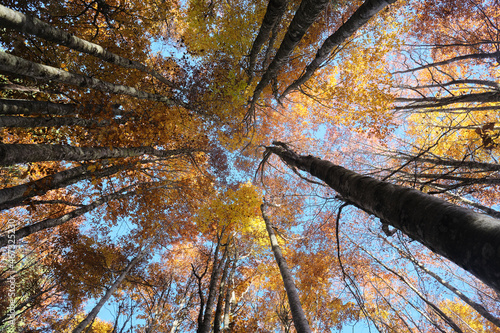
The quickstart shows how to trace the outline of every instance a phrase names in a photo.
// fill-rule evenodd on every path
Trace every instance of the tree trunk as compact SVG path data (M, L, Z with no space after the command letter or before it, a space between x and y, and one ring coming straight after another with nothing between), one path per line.
M225 333L229 332L231 323L231 312L234 307L235 297L233 287L233 283L234 277L236 270L238 258L236 254L234 259L230 274L229 274L226 291L225 298L224 306L223 327L223 332Z
M119 56L106 50L98 45L84 40L64 31L51 26L36 18L34 18L0 5L0 26L17 30L24 33L31 34L49 41L68 47L77 51L91 55L104 60L115 65L127 68L132 68L150 74L157 79L171 87L177 87L170 81L154 70L148 68L144 65L136 61L130 60Z
M76 183L82 180L91 178L96 179L112 175L121 170L129 168L134 165L129 163L130 164L114 165L106 168L98 169L95 165L87 164L58 172L56 173L28 183L7 188L0 189L0 210L7 209L18 205L24 201L35 196L43 195L49 191L68 186ZM88 170L94 166L96 167L95 171Z
M228 252L227 247L225 250L222 258L219 263L217 263L218 251L220 244L217 244L216 252L215 252L211 277L209 287L209 293L207 298L206 305L203 318L203 323L198 329L198 333L211 333L211 323L213 316L213 310L215 303L218 286L219 278L223 266L227 258Z
M259 32L253 43L252 48L249 55L249 65L248 72L251 80L256 60L259 53L263 45L268 39L269 35L271 31L275 26L279 24L280 20L286 9L288 1L286 0L270 0L268 4L264 18L259 30Z
M289 86L285 90L279 98L281 100L288 94L294 90L296 90L304 83L311 78L314 73L327 59L330 55L333 49L343 43L371 18L388 5L398 1L396 0L366 0L355 12L336 32L327 38L321 47L317 52L315 59L306 67L306 72Z
M111 200L115 200L124 198L135 194L135 191L125 192L133 187L129 186L111 194L103 196L99 199L89 204L65 214L57 218L51 218L23 227L15 232L15 238L16 242L23 238L39 231L61 225L94 209ZM0 248L6 246L8 243L8 235L0 236Z
M271 246L273 252L279 268L283 281L287 295L294 324L297 333L310 333L311 331L300 302L300 299L294 283L293 278L282 255L277 239L270 221L265 211L266 204L262 204L261 207L262 215L265 222L267 231L269 235Z
M133 258L116 280L109 289L107 289L105 294L87 316L87 317L83 320L73 329L72 333L81 333L96 317L100 310L109 299L125 278L136 263L137 263L141 260L146 253L146 248L145 248L134 258Z
M416 190L392 184L369 177L361 175L327 161L311 156L301 156L292 151L284 143L276 142L274 146L267 147L268 152L276 154L288 165L307 172L323 181L336 191L346 201L381 219L385 223L398 229L410 237L420 242L434 252L447 258L471 273L500 293L500 220L454 205L436 197L431 196Z
M159 150L149 147L116 148L100 147L78 147L62 145L38 144L0 144L0 166L6 166L18 163L22 163L46 161L80 161L95 160L113 158L123 158L143 155L147 154L161 158L166 158L191 152L189 149L166 150L168 151Z
M49 127L75 126L88 127L101 127L109 125L110 121L102 121L98 122L94 120L88 119L79 118L71 117L32 117L10 116L0 116L0 127L11 128L26 128Z
M100 105L87 105L78 107L76 104L66 104L43 101L22 100L12 99L0 99L0 114L11 115L41 115L50 116L54 115L67 116L75 116L83 114L96 114L109 112L106 108ZM109 111L115 116L124 114L124 111L119 109L116 107L111 107Z
M318 16L326 7L329 2L328 0L303 0L300 5L294 17L274 58L255 89L252 100L251 111L249 112L253 115L253 108L263 90L277 74L280 68L284 66L288 61L290 55L302 38L308 29L315 21Z
M221 323L221 316L222 314L225 291L228 287L228 273L230 268L231 260L228 258L225 263L222 275L217 303L216 310L214 316L213 333L220 333Z
M79 87L92 89L114 94L121 94L131 96L136 98L156 101L165 103L168 105L178 105L187 106L183 103L178 101L174 102L171 98L138 90L132 87L121 85L111 83L87 76L68 72L57 68L32 62L9 54L0 50L0 70L8 73L25 76L30 78L48 82L52 81Z

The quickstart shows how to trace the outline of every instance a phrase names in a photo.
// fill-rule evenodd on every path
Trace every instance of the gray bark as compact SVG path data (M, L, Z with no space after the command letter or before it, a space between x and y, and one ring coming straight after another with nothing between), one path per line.
M187 149L169 150L165 151L147 147L118 148L98 147L78 147L62 145L38 144L0 144L0 166L6 166L18 163L22 163L46 161L81 161L138 156L147 154L161 158L166 158L191 152Z
M456 96L436 98L437 97L409 98L396 98L394 102L406 102L407 104L402 106L398 106L393 109L398 110L410 110L430 108L449 105L457 103L491 103L500 101L500 91L493 91L491 92L475 93L467 94Z
M9 54L0 50L0 70L8 73L25 76L31 78L47 82L51 81L66 84L83 88L88 88L114 94L121 94L131 96L136 98L156 101L165 103L168 105L177 105L186 106L183 102L175 101L168 97L141 91L135 88L111 83L87 76L68 72L57 68L32 62Z
M223 265L227 258L227 254L228 250L226 249L220 263L217 263L218 251L220 244L218 244L214 255L213 267L209 287L209 291L204 312L203 321L201 325L198 329L197 333L211 333L211 324L213 316L213 311L215 303L218 287L219 277L221 273Z
M268 152L276 154L287 164L309 173L322 180L338 193L342 198L367 212L376 216L386 223L401 231L413 239L418 241L434 252L447 258L477 277L496 291L500 291L500 220L455 205L438 198L413 189L403 187L358 174L325 160L310 156L303 156L295 153L284 144L275 141L275 146L267 147Z
M110 121L102 121L98 122L94 120L88 119L79 118L71 117L33 117L11 116L0 116L0 127L11 128L27 128L50 127L75 126L88 127L101 127L109 125Z
M146 247L134 258L130 262L119 276L112 285L111 287L107 289L103 297L99 301L96 305L87 316L84 320L83 320L73 329L72 333L81 333L96 317L100 310L109 299L125 278L133 267L135 265L143 258L146 253L147 247Z
M16 241L28 236L39 231L58 226L86 213L94 209L111 200L121 199L135 194L135 191L125 192L132 187L127 187L111 194L103 196L99 199L81 208L76 209L57 218L50 218L21 228L15 232L15 237ZM0 236L0 248L6 246L8 243L8 239L7 235Z
M371 18L388 5L398 1L396 0L366 0L355 12L335 33L328 37L321 47L317 52L316 56L310 64L306 68L305 73L301 76L289 86L285 90L279 99L281 100L288 94L294 90L296 90L303 84L312 77L314 73L327 59L330 55L333 49L343 43Z
M70 104L56 103L44 101L18 100L12 99L0 99L0 114L9 115L47 115L70 116L75 116L85 114L97 114L102 112L105 113L109 111L101 105L92 105L78 106L75 104ZM117 108L118 107L113 107L109 110L113 116L124 115L124 111Z
M329 1L327 0L303 0L300 5L294 17L274 58L255 89L252 99L252 103L250 113L253 117L253 108L263 90L277 74L280 68L284 66L288 61L290 55L302 38L308 29L315 21L318 16L326 7Z
M310 333L311 331L310 327L301 305L299 296L293 280L293 278L287 266L286 261L282 255L276 236L271 223L266 213L265 208L266 204L262 204L261 207L262 215L265 222L267 231L269 235L271 246L273 252L279 268L287 295L294 324L297 333Z
M249 55L249 66L248 71L250 78L252 78L256 60L259 53L262 47L267 40L271 31L279 22L286 9L288 1L286 0L270 0L268 4L266 12L259 30L259 32L253 43L252 48Z
M17 30L21 32L37 36L44 39L96 57L118 66L135 69L149 74L171 87L175 88L174 84L157 72L138 62L124 58L106 50L98 45L79 38L71 34L49 25L36 18L34 18L0 5L0 26Z
M93 164L86 164L81 166L76 167L61 171L56 173L28 183L2 189L0 189L0 210L11 208L17 206L24 201L35 196L43 195L52 190L68 186L76 183L82 180L92 178L98 179L103 177L110 176L121 170L125 169L133 165L132 164L116 165L92 171L87 170Z

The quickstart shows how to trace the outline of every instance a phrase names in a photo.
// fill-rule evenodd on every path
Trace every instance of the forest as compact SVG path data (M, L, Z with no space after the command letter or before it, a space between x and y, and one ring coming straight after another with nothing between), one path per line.
M0 15L0 332L136 333L325 332L500 333L500 0L1 0Z

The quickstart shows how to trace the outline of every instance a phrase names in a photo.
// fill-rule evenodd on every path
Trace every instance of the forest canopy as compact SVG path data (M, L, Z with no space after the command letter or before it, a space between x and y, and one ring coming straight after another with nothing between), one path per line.
M0 138L0 332L197 332L500 332L500 163L500 4L498 0L266 0L142 0L4 0L0 6Z

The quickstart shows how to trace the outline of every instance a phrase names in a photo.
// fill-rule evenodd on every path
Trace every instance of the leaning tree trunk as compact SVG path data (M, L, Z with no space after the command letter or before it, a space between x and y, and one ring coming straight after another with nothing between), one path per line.
M300 302L300 298L294 283L293 278L282 255L276 236L270 221L265 211L266 203L261 205L262 216L265 222L266 228L269 235L271 246L281 274L289 303L295 328L298 333L310 333L311 331Z
M118 191L108 195L105 195L93 202L80 208L74 210L56 218L49 218L26 226L21 228L15 232L15 240L17 241L23 238L40 231L43 230L61 225L90 211L112 200L119 200L136 194L136 191L127 191L133 187L129 186ZM0 236L0 248L8 245L8 235Z
M273 146L267 147L267 154L275 153L289 166L305 171L322 180L335 190L346 201L379 218L384 223L398 229L413 239L418 241L434 252L447 258L474 275L500 293L500 220L455 205L417 190L396 185L358 174L325 160L310 156L297 155L285 144L276 141Z
M150 74L157 79L171 87L176 88L174 84L156 71L138 62L124 58L106 50L102 47L98 45L79 38L69 33L54 27L36 18L34 18L0 5L0 26L17 30L26 33L31 34L44 39L96 57L118 66L136 69L146 73Z
M249 55L249 66L248 71L250 78L252 78L256 60L259 53L262 47L267 40L271 31L279 22L286 9L288 1L286 0L270 0L268 4L266 12L259 30L259 32L253 43L252 48Z
M109 299L117 288L118 288L129 272L144 256L147 252L146 247L134 258L133 258L123 271L111 286L106 290L105 294L87 316L84 320L83 320L73 329L72 333L79 333L83 331L96 317L100 310Z
M0 144L0 166L6 166L18 163L22 163L46 161L83 161L104 159L113 158L123 158L143 155L147 154L161 158L167 158L178 155L187 154L192 150L187 149L167 150L158 150L151 147L113 148L103 147L77 147L66 145L36 144Z
M0 70L9 73L16 75L20 75L47 82L51 81L78 87L83 88L87 88L113 94L121 94L131 96L140 99L146 99L165 103L168 105L180 105L186 107L188 106L180 101L175 101L168 97L141 91L133 87L115 84L84 75L69 72L53 67L29 61L4 52L0 50Z
M336 32L326 39L313 60L306 68L305 73L301 76L289 86L285 90L279 98L281 100L288 94L294 90L296 90L311 77L314 73L327 59L330 55L333 49L343 43L371 18L388 5L398 0L366 0L356 11Z
M327 0L303 0L300 5L294 17L274 58L255 89L252 99L252 103L249 116L253 116L253 108L263 90L277 74L280 69L287 63L290 55L302 38L308 29L315 21L318 16L326 7L329 1Z
M56 103L44 101L38 101L14 99L0 99L0 114L5 115L29 115L52 116L56 115L65 116L90 115L109 112L112 116L124 115L124 111L115 106L112 106L108 109L100 105L88 105L78 106L75 104L70 104Z

